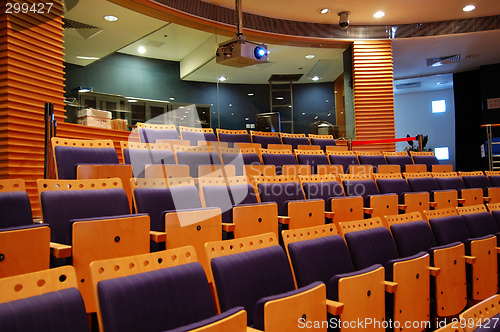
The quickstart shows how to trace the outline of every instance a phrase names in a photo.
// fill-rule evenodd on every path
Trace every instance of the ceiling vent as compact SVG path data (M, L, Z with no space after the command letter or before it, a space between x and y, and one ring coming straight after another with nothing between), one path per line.
M428 58L427 61L427 66L440 66L445 64L458 63L460 62L461 55L460 54L456 54L456 55L434 58Z
M417 82L404 83L400 84L396 84L396 89L400 90L402 89L419 88L421 86L421 82L419 81L415 81Z
M63 18L63 27L65 35L70 35L74 37L79 37L85 39L87 39L93 36L102 31L102 29L94 26L79 22Z

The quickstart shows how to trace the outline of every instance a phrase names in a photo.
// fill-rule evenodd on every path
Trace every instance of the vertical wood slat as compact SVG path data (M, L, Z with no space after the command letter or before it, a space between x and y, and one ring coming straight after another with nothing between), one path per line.
M395 138L393 79L392 44L390 40L382 40L378 41L353 41L353 66L354 88L355 123L356 139L359 140L382 139L390 139ZM374 151L395 151L395 143L382 143L378 144L357 146L355 150Z
M30 199L34 216L41 216L35 180L43 178L44 172L44 103L53 102L55 116L59 123L64 121L64 90L63 55L62 0L51 0L54 4L49 13L31 13L6 14L4 9L0 15L0 36L3 45L0 60L0 138L2 146L0 153L0 178L22 178L26 183L26 189ZM34 0L27 0L23 3L40 3Z

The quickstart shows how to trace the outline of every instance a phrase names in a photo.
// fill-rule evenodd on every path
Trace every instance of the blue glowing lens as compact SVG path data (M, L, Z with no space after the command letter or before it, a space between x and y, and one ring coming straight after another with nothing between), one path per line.
M257 46L254 50L254 52L255 58L259 60L263 58L266 53L265 49L263 47Z

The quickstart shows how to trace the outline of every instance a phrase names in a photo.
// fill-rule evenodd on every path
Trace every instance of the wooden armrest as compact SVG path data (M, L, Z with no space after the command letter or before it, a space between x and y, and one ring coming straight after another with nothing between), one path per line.
M340 315L343 311L344 308L344 304L343 303L327 299L326 302L327 308L327 312L333 315L337 315L336 316Z
M58 258L62 258L71 257L72 251L72 247L68 245L61 244L53 242L50 242L50 254L55 257Z
M167 237L167 233L165 232L154 231L150 231L150 240L156 243L165 242L166 242Z
M385 289L386 292L391 293L395 293L397 289L398 283L394 282L386 281L384 281Z
M496 247L497 254L500 254L500 247Z
M404 211L408 210L407 209L407 205L405 204L398 204L398 209Z
M434 208L438 205L437 204L436 202L429 202L429 206Z
M235 224L233 223L222 223L222 227L223 231L230 232L234 232L235 228Z
M370 216L373 212L373 208L367 208L363 207L363 212L367 214L370 214Z
M463 205L465 203L465 199L461 198L458 198L457 201L458 203Z
M436 277L440 274L441 269L437 267L429 267L430 275Z
M328 218L333 219L335 214L335 212L333 212L325 211L325 217Z
M491 197L483 197L483 201L486 202L490 202L491 201Z
M286 216L278 216L278 222L282 224L289 224L290 220L290 217Z
M477 258L478 257L472 256L464 256L465 260L466 263L469 264L474 264L476 262Z

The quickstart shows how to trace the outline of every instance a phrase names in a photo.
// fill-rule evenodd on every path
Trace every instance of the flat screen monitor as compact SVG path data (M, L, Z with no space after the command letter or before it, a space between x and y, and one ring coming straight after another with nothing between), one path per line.
M272 112L270 113L261 113L256 115L256 130L259 131L275 132L279 132L281 131L280 122L280 114L276 112Z

